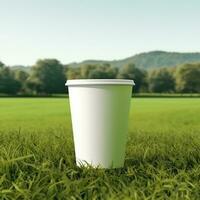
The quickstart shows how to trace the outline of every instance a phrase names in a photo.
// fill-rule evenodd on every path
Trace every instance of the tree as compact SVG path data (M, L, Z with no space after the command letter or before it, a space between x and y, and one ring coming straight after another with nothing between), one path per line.
M89 64L81 66L81 78L90 79L111 79L116 78L117 72L117 68L114 68L109 65L111 64L105 63L101 64Z
M22 70L18 70L20 69L12 71L14 72L15 81L16 80L20 83L21 87L20 92L25 93L26 93L27 87L27 80L29 76L30 75L26 72Z
M67 75L67 79L71 79L69 80L74 79L80 79L81 77L81 73L80 68L68 68L66 73L67 73L66 77Z
M146 72L143 70L141 70L135 67L135 64L131 63L129 64L128 64L122 67L119 72L117 77L119 78L126 79L134 80L135 84L136 84L133 89L135 92L139 92L142 88L146 86L147 82L146 84Z
M21 86L19 81L15 80L14 74L13 73L10 69L9 67L1 67L0 70L0 93L11 94L15 94L19 92L20 88L20 86Z
M0 61L0 68L1 68L5 67L4 63Z
M57 93L61 93L65 92L65 77L63 67L59 61L55 59L44 59L42 60L38 60L35 65L36 66L33 66L31 70L31 74L27 81L28 83L28 87L32 90L37 93L43 93L48 94Z
M112 79L116 78L118 70L116 69L118 68L114 68L109 65L111 64L105 64L107 63L101 65L97 65L93 70L89 71L88 78L93 79Z
M179 92L195 92L199 93L200 91L200 63L195 63L197 64L186 64L179 66L178 66L176 74L176 90Z
M172 71L166 68L162 68L158 69L155 69L149 72L148 76L149 90L151 92L156 92L160 93L165 92L173 92L175 88L175 82Z
M81 78L88 79L90 75L88 74L92 73L90 72L96 69L97 67L97 65L91 64L85 64L87 65L82 65L80 69L80 72Z

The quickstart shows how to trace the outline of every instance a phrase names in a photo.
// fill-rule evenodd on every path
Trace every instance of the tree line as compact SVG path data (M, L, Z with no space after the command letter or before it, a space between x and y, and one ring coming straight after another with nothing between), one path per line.
M53 94L66 93L66 88L64 85L67 79L117 79L115 78L124 79L130 79L134 80L136 84L133 90L134 92L169 93L200 93L200 63L193 63L185 64L173 67L157 68L149 70L145 70L137 68L134 63L127 64L119 68L113 67L109 64L106 63L102 64L87 64L80 67L73 68L68 65L64 65L55 59L40 59L31 68L30 72L18 69L13 69L0 62L0 93L7 94Z

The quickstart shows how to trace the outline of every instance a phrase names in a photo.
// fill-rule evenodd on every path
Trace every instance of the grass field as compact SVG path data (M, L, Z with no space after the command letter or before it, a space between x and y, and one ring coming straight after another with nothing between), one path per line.
M129 132L125 165L124 169L117 169L107 170L78 168L75 166L74 151L68 98L0 98L0 199L200 199L200 98L172 98L142 98L132 99L129 126Z

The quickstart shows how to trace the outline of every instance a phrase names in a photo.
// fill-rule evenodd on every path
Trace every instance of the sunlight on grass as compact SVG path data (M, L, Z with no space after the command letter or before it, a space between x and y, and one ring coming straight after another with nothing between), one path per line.
M133 99L131 107L129 126L129 132L127 145L125 167L120 169L104 170L106 169L79 168L75 166L74 150L68 99L53 98L49 99L2 98L0 104L0 199L103 199L122 199L126 198L137 199L199 199L200 160L200 99Z

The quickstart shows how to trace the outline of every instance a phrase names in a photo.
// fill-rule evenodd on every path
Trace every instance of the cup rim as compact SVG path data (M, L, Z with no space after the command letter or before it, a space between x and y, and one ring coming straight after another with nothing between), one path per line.
M135 85L134 81L129 79L74 79L72 80L67 80L65 84L65 86L72 86L89 85L131 85L131 86Z

